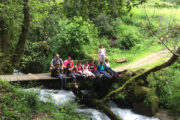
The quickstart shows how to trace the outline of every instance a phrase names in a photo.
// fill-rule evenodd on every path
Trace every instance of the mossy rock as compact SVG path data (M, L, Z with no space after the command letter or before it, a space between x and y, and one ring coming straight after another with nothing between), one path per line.
M134 111L138 113L143 114L150 116L154 115L157 111L158 109L159 99L156 95L153 89L143 86L136 86L134 87L135 103L133 104L134 108Z
M146 94L149 92L150 92L151 89L143 86L139 86L138 85L134 86L134 95L136 99L136 101L141 101L145 99L146 98Z
M139 79L137 82L138 85L145 85L145 81L143 79Z
M179 115L178 120L180 120L180 116Z
M157 111L158 109L159 99L155 94L154 96L150 96L151 98L151 100L149 105L151 108L152 114L154 115Z

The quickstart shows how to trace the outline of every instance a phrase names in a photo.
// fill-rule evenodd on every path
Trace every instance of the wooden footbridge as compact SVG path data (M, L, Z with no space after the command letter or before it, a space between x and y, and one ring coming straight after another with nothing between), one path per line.
M51 80L55 80L59 79L55 77L51 77L50 73L41 73L37 74L27 73L29 74L24 74L10 75L0 75L0 80L6 80L10 82L24 82L28 81L26 82L31 81L47 81ZM64 74L61 74L65 77L67 78L65 79L71 79L71 77L63 75ZM118 71L119 73L121 72L119 71Z
M11 75L0 75L0 79L10 81L8 82L13 82L28 81L40 81L53 80L57 80L57 78L56 77L52 77L51 78L50 73L46 73L34 74L28 73L30 74L25 74ZM70 77L66 76L64 76L68 79L70 79Z

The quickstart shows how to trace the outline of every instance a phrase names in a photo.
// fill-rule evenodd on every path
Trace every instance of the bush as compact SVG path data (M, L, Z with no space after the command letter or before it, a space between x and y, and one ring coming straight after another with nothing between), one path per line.
M175 5L171 3L163 1L158 0L158 2L157 0L154 4L155 7L161 8L165 8L174 7Z
M63 19L59 21L59 32L54 36L50 42L50 46L52 53L59 53L65 58L68 56L70 56L75 59L81 59L85 57L85 53L84 48L97 39L97 30L90 21L83 21L81 17L77 18L78 17L74 17L72 21L65 19Z
M116 32L117 32L116 34L118 35L117 46L118 47L122 49L124 49L128 50L133 47L134 47L137 42L141 40L141 36L140 35L139 30L136 26L121 24L116 28Z
M52 57L49 51L50 51L50 49L48 45L46 44L48 43L43 43L43 41L35 42L35 41L33 42L29 42L28 41L27 46L24 57L23 58L20 65L20 70L24 72L25 73L40 73L48 70L50 62L49 60L48 63L46 61L50 55Z
M11 85L6 81L4 81L0 80L0 109L0 120L24 120L41 119L48 120L46 119L63 120L87 120L87 117L83 114L81 114L77 111L75 109L77 106L77 104L68 104L64 106L60 106L57 108L53 103L44 103L39 100L39 92L37 91L25 91L22 89ZM36 116L39 117L41 118L36 118ZM58 109L60 107L61 108L60 110Z
M172 66L164 69L155 73L152 74L148 76L149 84L150 82L150 87L152 87L156 89L156 92L160 99L160 105L166 108L168 108L175 112L179 113L180 111L180 100L179 102L180 96L180 77L179 79L180 70L176 68L179 65L177 64L176 64Z
M109 17L104 13L99 14L95 19L94 17L93 21L97 27L100 35L103 36L103 35L108 36L112 36L114 32L114 30L113 26L112 26L110 21L111 21L110 17Z

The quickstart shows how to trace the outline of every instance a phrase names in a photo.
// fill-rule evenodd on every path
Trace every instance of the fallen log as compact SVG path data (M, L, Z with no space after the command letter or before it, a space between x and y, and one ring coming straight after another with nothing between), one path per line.
M117 63L121 63L129 61L128 60L128 58L118 58L120 59L115 59L116 64Z
M146 72L144 72L133 77L126 81L121 87L117 89L112 91L105 96L102 100L104 103L111 99L112 100L115 95L123 91L128 85L129 84L130 84L134 81L140 79L146 78L150 73L158 71L162 69L171 65L177 61L179 57L178 55L180 54L180 46L175 53L177 54L173 54L171 58L166 62L160 65L145 71Z

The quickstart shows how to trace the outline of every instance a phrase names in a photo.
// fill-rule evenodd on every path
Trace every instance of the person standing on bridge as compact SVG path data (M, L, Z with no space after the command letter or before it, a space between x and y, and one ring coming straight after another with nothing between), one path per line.
M58 62L59 64L60 62L59 67L60 71L62 74L63 68L63 61L60 57L59 54L56 54L55 58L52 59L50 65L50 71L52 71L52 69L56 68Z
M61 89L66 89L66 78L60 74L60 66L59 68L60 64L61 63L57 62L55 68L54 67L51 71L51 76L53 77L57 77L61 82Z
M98 51L98 55L99 65L101 61L102 62L104 63L105 61L105 59L107 55L106 51L103 45L101 44L100 43L100 47Z

